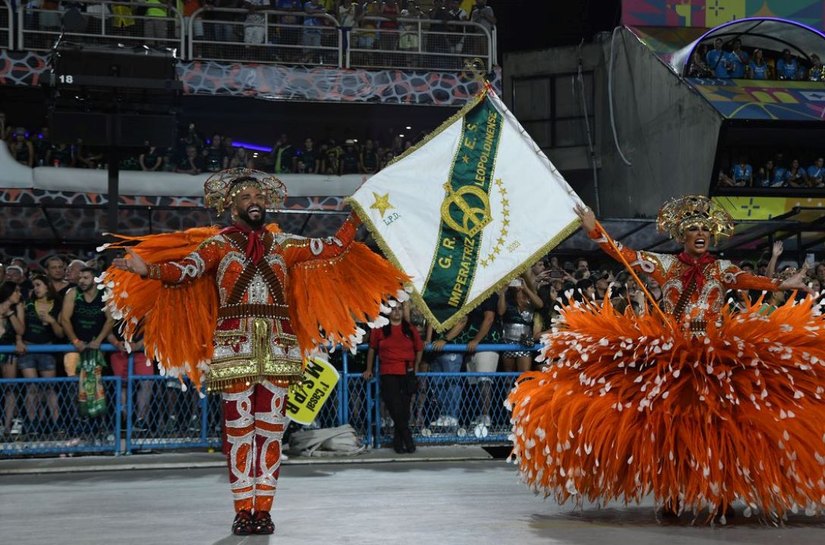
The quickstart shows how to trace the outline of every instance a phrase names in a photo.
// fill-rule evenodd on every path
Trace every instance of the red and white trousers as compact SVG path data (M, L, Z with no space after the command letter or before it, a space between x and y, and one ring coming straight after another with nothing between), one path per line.
M224 451L227 455L230 487L233 495L235 510L271 511L280 470L282 438L287 425L286 408L287 388L274 385L268 381L248 386L240 385L222 392L225 438Z

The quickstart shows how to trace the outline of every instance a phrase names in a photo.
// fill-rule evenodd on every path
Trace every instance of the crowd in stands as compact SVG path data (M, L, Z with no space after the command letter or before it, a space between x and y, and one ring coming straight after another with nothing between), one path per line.
M252 168L277 174L291 173L332 175L369 174L377 172L423 137L423 132L416 135L400 133L391 129L383 138L349 139L340 142L331 137L320 141L308 136L299 143L293 143L288 134L281 134L268 151L256 151L237 145L230 136L215 134L206 140L191 124L180 132L177 146L170 149L159 148L147 142L145 148L125 155L120 161L120 170L172 172L196 175L205 172L216 172L226 168L241 167ZM79 140L72 145L51 143L48 127L42 127L37 131L30 131L23 127L6 129L6 144L12 157L20 163L28 167L43 166L83 168L107 168L107 157L104 149L85 145Z
M127 37L143 37L148 45L166 46L173 45L169 41L180 35L170 17L180 14L188 28L189 19L200 10L206 9L192 21L193 38L210 42L230 42L257 45L269 43L296 47L278 59L290 62L318 62L318 47L337 47L337 34L325 32L325 28L340 27L343 31L343 48L378 49L389 51L418 51L420 45L427 51L461 53L465 45L464 36L433 34L427 44L421 44L417 25L403 19L427 19L439 22L428 23L425 29L433 33L464 34L466 25L456 25L456 21L471 21L491 30L496 24L495 15L485 0L476 0L469 10L462 9L460 0L150 0L109 4L81 3L68 0L36 0L26 6L34 9L26 20L26 28L57 32L63 27L74 33L99 34L102 18L108 20L109 34ZM483 40L467 39L467 53L484 53ZM274 10L280 13L263 17L262 10Z
M739 37L727 42L717 37L712 44L702 42L693 51L688 67L688 77L706 78L801 81L806 80L820 82L825 81L825 69L817 53L812 53L804 59L797 58L788 47L779 52L766 52L759 48L748 48Z
M722 169L718 172L717 186L721 188L795 188L802 189L825 188L825 158L814 155L803 162L795 156L791 156L789 161L783 153L778 153L771 158L759 163L754 167L745 154L741 155L736 163L728 169Z

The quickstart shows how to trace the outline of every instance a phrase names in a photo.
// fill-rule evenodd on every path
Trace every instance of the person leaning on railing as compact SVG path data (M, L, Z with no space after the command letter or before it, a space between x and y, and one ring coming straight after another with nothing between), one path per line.
M137 24L134 14L134 8L131 2L118 3L113 4L111 9L112 13L112 21L111 25L115 34L127 36L131 36L136 34Z
M409 67L416 64L411 54L418 52L420 48L419 25L414 22L406 21L402 21L400 25L399 49L410 54L404 58L404 64ZM406 19L420 19L422 15L419 7L414 3L409 3L408 8L401 11L401 18Z
M447 29L452 34L448 37L450 53L460 54L464 51L466 25L458 24L448 24ZM459 0L449 0L448 10L449 19L451 23L462 23L468 21L468 15L460 6ZM450 63L457 68L461 66L461 60L453 58Z
M147 39L147 43L152 43L159 46L164 44L168 37L168 19L171 7L171 0L144 0L143 4L147 4L145 14L147 18L144 21L144 35ZM151 38L155 38L153 43Z
M362 6L357 21L358 29L356 33L355 38L357 48L362 49L371 50L376 48L377 28L377 22L376 17L380 16L380 3L376 0L367 0ZM371 64L374 56L370 53L362 53L357 56L353 55L353 62L358 63Z
M77 286L69 290L64 298L60 321L68 339L77 351L65 354L64 361L67 376L73 376L79 367L79 411L84 416L95 417L100 416L105 412L106 402L101 379L102 369L107 364L99 347L111 331L113 321L103 301L103 294L94 283L95 269L86 268L81 271Z
M476 0L475 4L471 9L469 17L470 21L478 24L484 27L491 32L497 23L497 20L492 7L487 6L487 0ZM482 36L481 40L477 40L483 47L470 51L470 53L484 53L483 44L486 37Z
M432 378L432 385L439 403L439 415L437 419L430 423L430 427L437 428L447 427L452 428L457 428L459 424L458 418L461 404L462 386L459 377L446 377ZM434 355L430 371L437 373L451 373L456 374L461 372L464 355L460 352L442 352L445 345L454 343L466 325L466 315L450 329L440 335L438 339L433 341L431 347Z
M16 316L16 308L21 300L21 290L17 283L6 279L0 286L0 346L14 345L16 336L22 331L20 323ZM5 388L3 434L20 434L19 423L16 423L18 430L13 427L17 404L17 398L15 390L9 387ZM17 378L17 356L12 353L0 353L0 367L3 379L12 379Z
M140 377L136 381L135 409L133 427L133 431L138 432L148 431L148 414L154 382L145 378L155 374L153 362L148 360L143 352L143 342L142 337L133 340L131 344L126 343L119 331L121 331L121 323L116 323L107 338L117 351L111 354L110 361L113 375L121 377L121 406L124 413L124 420L130 416L127 412L127 390L131 376ZM132 369L129 369L130 352L132 356Z
M304 17L303 39L302 44L305 46L303 50L303 62L307 63L314 62L324 62L323 58L318 51L321 46L322 32L323 23L320 16L325 12L317 0L307 0L304 4L303 9L308 15Z
M825 187L825 158L819 157L815 160L814 164L808 167L807 172L809 183L812 187L820 188Z
M523 349L503 352L501 356L503 372L510 372L516 371L523 372L530 370L533 357L532 348L535 344L535 338L541 332L536 330L536 324L542 323L536 320L537 313L545 304L526 281L521 277L512 282L505 292L504 305L504 311L502 315L504 343L523 345Z
M193 14L203 7L203 3L202 0L177 0L177 11L183 15L183 25L186 30L183 32L188 32L190 20L192 24L193 38L200 40L204 38L204 28L203 21L200 17L192 19Z
M25 304L17 306L16 317L22 328L15 339L18 356L18 366L24 378L28 379L43 378L54 378L56 374L56 359L52 353L28 353L28 345L44 345L58 343L64 336L64 331L59 322L61 307L57 294L46 276L39 273L32 278L33 290ZM39 385L31 383L27 386L25 406L27 419L26 428L50 433L58 431L60 414L57 395L52 385L47 385L46 398L50 420L45 422L38 422L40 390Z
M337 16L342 34L342 46L345 51L349 48L350 42L350 35L353 29L356 25L359 7L353 0L342 0L337 8Z
M379 21L379 27L380 31L379 35L380 49L387 51L393 51L398 49L399 41L399 36L398 31L399 27L398 18L401 11L396 0L385 0L380 9L380 14L383 19Z
M59 30L61 27L61 23L60 0L42 0L40 7L41 12L39 14L39 28L43 30Z

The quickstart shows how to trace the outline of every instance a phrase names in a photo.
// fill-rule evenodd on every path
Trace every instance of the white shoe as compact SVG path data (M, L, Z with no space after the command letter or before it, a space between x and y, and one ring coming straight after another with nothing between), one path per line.
M201 428L200 416L196 415L192 415L189 420L188 431L193 432L199 432Z
M481 425L487 427L491 426L491 419L489 415L482 415L473 420L473 424L476 425Z
M453 416L446 416L445 419L445 427L456 427L460 424L457 418Z
M21 419L15 418L13 421L12 426L10 432L11 435L21 435L23 431L23 423Z

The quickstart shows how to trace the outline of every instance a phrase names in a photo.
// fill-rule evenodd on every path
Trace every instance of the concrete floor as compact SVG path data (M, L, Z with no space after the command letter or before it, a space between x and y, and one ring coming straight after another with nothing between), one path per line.
M0 477L0 543L5 545L30 544L71 545L279 544L428 545L574 544L695 545L723 543L800 545L824 543L825 517L792 516L782 529L740 516L727 527L692 526L687 516L677 524L663 525L656 522L651 502L644 506L573 509L533 495L518 481L514 467L500 460L432 462L412 460L387 463L286 465L282 472L274 516L277 527L275 536L235 537L228 532L233 515L225 473L220 468L108 471L43 474L7 474Z

